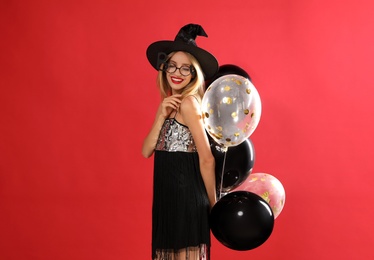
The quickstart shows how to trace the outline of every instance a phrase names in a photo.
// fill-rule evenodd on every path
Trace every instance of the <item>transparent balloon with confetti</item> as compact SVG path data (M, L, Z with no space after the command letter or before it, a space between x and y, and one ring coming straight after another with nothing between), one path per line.
M204 126L209 135L219 144L226 148L240 144L248 138L255 130L260 120L262 107L260 97L257 90L250 80L242 76L234 74L228 74L217 79L210 84L205 93L202 100L202 111L204 122Z

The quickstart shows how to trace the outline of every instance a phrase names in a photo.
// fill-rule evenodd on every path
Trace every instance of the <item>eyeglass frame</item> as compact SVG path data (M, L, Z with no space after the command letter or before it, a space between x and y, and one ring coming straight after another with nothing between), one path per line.
M178 69L181 75L186 77L190 75L195 76L195 69L191 64L190 66L186 65L182 65L181 67L177 67L175 64L171 63L169 63L165 62L162 70L165 72L170 73L168 74L175 73L177 70ZM188 67L189 69L189 74L185 75L182 73L181 68L183 68L184 67ZM171 67L169 66L172 65L172 67L175 67L175 70L170 72L170 71L167 70Z

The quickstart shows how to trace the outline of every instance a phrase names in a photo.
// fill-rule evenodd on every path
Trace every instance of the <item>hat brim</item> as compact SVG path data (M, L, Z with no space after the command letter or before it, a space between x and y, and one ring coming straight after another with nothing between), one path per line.
M210 53L199 47L192 45L187 44L183 42L173 41L158 41L151 44L147 49L146 54L149 61L152 66L158 71L158 57L159 53L164 53L167 55L175 51L182 51L187 52L194 56L198 61L202 69L206 79L213 77L218 70L218 62L214 56Z

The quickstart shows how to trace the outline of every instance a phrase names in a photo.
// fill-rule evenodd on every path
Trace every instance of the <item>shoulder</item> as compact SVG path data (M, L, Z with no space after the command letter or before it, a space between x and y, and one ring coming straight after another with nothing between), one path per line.
M185 111L189 111L198 109L200 108L200 104L197 98L198 97L196 97L192 95L188 95L190 96L186 96L182 101L180 106L181 110Z
M180 109L180 113L182 117L184 122L188 125L190 123L200 119L200 104L197 98L191 95L192 96L188 96L183 99L179 109Z

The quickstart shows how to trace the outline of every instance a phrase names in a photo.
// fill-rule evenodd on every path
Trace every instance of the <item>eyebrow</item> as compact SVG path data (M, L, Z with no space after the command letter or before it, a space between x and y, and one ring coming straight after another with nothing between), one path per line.
M182 66L192 66L192 64L189 64L186 63L182 64ZM175 62L175 61L170 59L169 62L170 63L171 62L175 64L176 66L177 62Z

